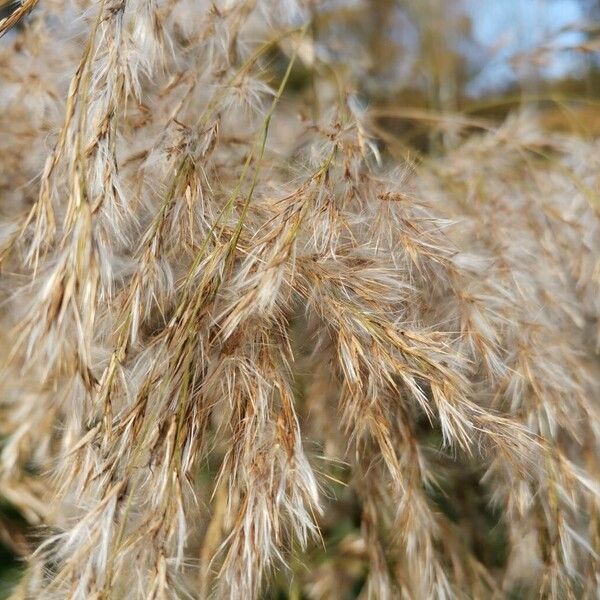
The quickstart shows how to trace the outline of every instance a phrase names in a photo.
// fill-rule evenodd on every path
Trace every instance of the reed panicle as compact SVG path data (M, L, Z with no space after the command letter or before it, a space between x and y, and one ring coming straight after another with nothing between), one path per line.
M28 565L13 598L66 599L257 598L276 588L295 598L347 598L362 581L361 599L492 598L520 590L524 597L595 598L600 586L599 384L600 234L597 143L544 130L526 110L416 165L398 159L355 94L350 75L333 72L312 25L328 5L248 0L197 3L189 0L102 0L92 3L43 0L18 29L8 30L0 43L0 227L2 388L0 491L32 527L22 551ZM496 515L496 526L506 532L505 556L497 565L473 544L479 517L456 518L447 509L469 484L486 499L474 512ZM26 1L0 23L2 33L36 5ZM292 93L293 78L306 70L312 87Z

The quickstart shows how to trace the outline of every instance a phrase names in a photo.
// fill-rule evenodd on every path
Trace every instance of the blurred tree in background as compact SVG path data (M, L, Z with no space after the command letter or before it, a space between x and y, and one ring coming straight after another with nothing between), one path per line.
M500 120L514 107L526 105L542 110L546 121L551 122L557 127L576 127L584 118L588 134L595 133L600 125L593 106L600 93L599 2L584 0L504 0L489 2L470 0L374 0L366 3L332 3L331 12L320 19L322 51L334 56L342 69L351 69L362 97L385 112L394 111L398 117L384 122L405 140L425 151L423 134L447 126L449 114L459 112ZM429 112L417 115L411 109ZM446 116L445 123L435 120Z

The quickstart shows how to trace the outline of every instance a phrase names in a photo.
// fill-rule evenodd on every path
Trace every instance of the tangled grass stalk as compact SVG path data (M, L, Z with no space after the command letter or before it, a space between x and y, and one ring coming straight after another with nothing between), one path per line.
M600 238L597 143L540 129L533 114L521 113L416 166L394 158L393 140L379 134L375 116L362 108L346 75L333 70L314 38L314 21L327 6L248 0L197 3L186 0L43 1L18 30L9 31L0 42L0 220L2 389L0 491L31 527L16 546L28 565L12 595L22 599L257 598L278 590L294 598L487 598L499 597L595 598L600 588L599 384ZM505 534L501 558L491 555L479 525L489 515ZM34 6L26 2L0 24L2 31ZM300 71L312 84L294 93L289 89ZM469 489L484 501L469 505Z

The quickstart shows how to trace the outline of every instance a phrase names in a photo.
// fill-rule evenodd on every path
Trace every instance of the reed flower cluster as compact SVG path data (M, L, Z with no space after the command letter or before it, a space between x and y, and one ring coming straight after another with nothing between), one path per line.
M376 120L355 92L351 74L331 67L327 42L316 39L315 22L336 4L245 0L211 2L184 0L41 0L37 7L26 1L0 25L0 99L1 421L0 492L30 525L19 545L28 566L12 594L23 599L260 598L278 589L292 598L500 598L517 591L526 597L595 598L600 588L600 376L598 359L600 300L600 146L578 136L543 131L532 112L513 115L501 126L458 135L453 147L416 165L394 154L393 143L378 136ZM491 559L477 535L484 514L505 534L501 560ZM484 501L457 516L451 508L473 489Z

